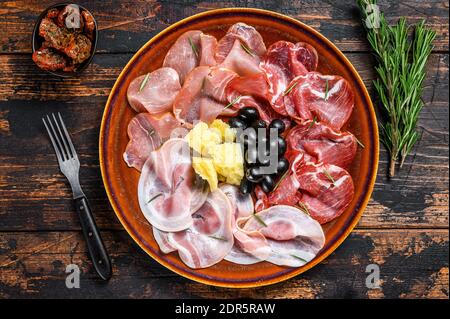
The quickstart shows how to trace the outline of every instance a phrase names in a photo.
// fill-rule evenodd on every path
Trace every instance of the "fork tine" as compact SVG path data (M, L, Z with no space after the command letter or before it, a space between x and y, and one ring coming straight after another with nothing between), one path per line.
M60 151L57 146L52 134L45 120L45 118L42 118L42 120L44 124L50 139L53 147L57 156L58 162L61 163L63 159L62 159Z
M64 144L65 151L69 159L70 158L72 157L72 155L67 144L66 139L63 134L58 121L54 113L52 113L52 115L55 125L56 126L59 133L60 138L62 141L63 146Z
M57 145L59 146L61 156L63 160L69 159L68 158L68 156L64 153L64 149L61 143L60 139L57 134L55 129L49 116L47 114L47 121L50 127L52 132L53 132L54 139L57 141Z
M68 132L64 122L60 113L58 111L58 116L60 120L61 125L65 134L67 140L71 150L72 154L73 157L77 157L77 154L74 148L73 144L71 140L70 134Z

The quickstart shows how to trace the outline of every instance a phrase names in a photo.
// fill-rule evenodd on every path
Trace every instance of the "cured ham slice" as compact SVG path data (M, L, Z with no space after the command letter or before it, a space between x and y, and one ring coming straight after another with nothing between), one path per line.
M304 152L307 158L306 161L321 162L334 165L345 168L353 161L357 148L357 144L355 136L348 132L337 132L323 124L309 120L299 124L288 132L286 139L289 149L299 150Z
M191 127L194 122L200 120L207 123L211 123L216 117L224 112L225 115L230 113L230 111L223 110L228 102L225 100L225 89L229 81L237 75L233 71L226 69L213 67L201 66L194 69L188 76L173 105L173 111L177 119L187 127Z
M266 94L274 110L283 115L294 115L292 111L287 110L284 101L285 92L287 91L292 80L297 76L306 74L310 71L314 71L318 63L318 56L316 50L310 45L306 43L300 42L296 44L286 41L278 41L271 45L262 59L260 67L265 73L269 87Z
M232 215L232 208L229 200L225 194L219 189L209 194L205 202L193 215L193 225L187 230L168 234L168 239L171 246L178 250L179 256L185 264L192 268L203 268L211 266L222 260L230 251L233 246Z
M169 67L174 69L178 72L181 84L183 84L186 78L191 71L198 66L211 66L216 65L214 54L217 46L217 40L212 36L204 34L200 31L196 30L188 31L179 37L169 50L164 60L163 65L165 67Z
M236 23L229 28L226 34L223 38L219 40L216 55L216 59L218 63L222 63L226 59L236 42L236 40L239 40L241 44L247 48L249 52L258 57L260 57L266 52L266 48L262 37L259 33L255 28L244 23Z
M295 107L296 112L301 119L306 120L311 120L315 119L326 124L335 130L340 130L350 117L354 106L354 96L353 91L349 83L342 77L335 75L323 75L317 72L309 72L308 74L296 77L288 87L294 86L289 95Z
M130 140L123 155L125 161L129 167L134 167L140 171L142 170L142 167L152 151L160 147L164 141L166 141L179 126L178 122L171 113L165 113L158 116L154 116L148 113L140 113L133 118L128 125L127 131Z
M197 179L192 166L189 146L185 140L179 138L167 140L160 149L152 152L143 167L138 186L138 198L140 207L142 212L148 221L155 227L160 230L168 232L180 231L189 228L193 222L192 213L196 211L202 204L205 200L207 192L207 186L201 179Z
M325 241L325 236L319 223L303 212L295 207L284 205L277 205L271 207L256 214L257 218L250 218L243 228L248 231L259 231L266 237L271 249L270 255L266 260L270 262L279 265L294 267L299 267L304 265L312 260L317 255L324 245Z
M260 59L257 55L247 52L243 47L242 43L237 39L236 39L230 51L224 61L218 65L221 67L226 68L231 70L242 76L244 76L262 73L262 71L259 67Z
M238 187L227 184L221 184L219 187L229 199L233 212L232 225L234 237L234 243L233 247L229 253L224 259L239 264L251 264L259 262L266 259L270 253L270 248L264 236L259 231L247 232L240 227L245 221L253 215L254 209L253 200L249 194L245 195L241 194Z
M309 215L322 224L326 223L336 218L342 214L351 202L354 194L354 187L352 179L349 173L344 169L334 165L326 164L320 164L308 163L301 166L297 171L297 178L300 184L300 188L302 193L301 206L307 208Z
M142 75L134 79L130 84L127 91L128 102L133 109L138 112L147 112L154 114L170 111L174 100L181 88L178 73L173 68L163 67L148 74Z
M162 143L162 139L155 131L150 119L151 115L148 113L140 113L133 118L128 125L127 132L130 140L123 155L124 160L129 167L134 167L138 170L141 171L144 164L151 152L159 147Z
M154 227L152 227L153 235L160 249L163 253L167 254L171 252L176 251L176 248L171 245L168 240L168 235L169 233L161 231Z

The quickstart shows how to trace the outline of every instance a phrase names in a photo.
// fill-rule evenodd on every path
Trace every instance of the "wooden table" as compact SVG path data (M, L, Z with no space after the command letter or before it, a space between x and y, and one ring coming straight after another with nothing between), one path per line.
M384 298L449 298L449 292L449 205L449 139L449 36L448 1L381 1L381 7L393 22L402 14L414 21L424 18L437 32L434 51L430 59L423 97L426 105L420 117L419 128L422 137L396 178L387 179L387 152L381 147L379 172L373 196L358 226L344 244L322 263L306 273L281 284L255 289L234 290L211 287L187 280L162 267L139 249L118 222L107 200L100 175L98 152L98 133L103 109L110 90L121 69L138 49L155 34L180 19L202 11L216 8L248 5L280 12L296 18L319 30L343 51L358 70L373 94L373 63L353 1L281 1L277 0L200 2L186 1L79 1L93 12L99 22L100 34L98 50L92 64L80 78L64 79L53 78L36 68L30 57L30 38L35 19L52 1L43 0L35 1L0 1L0 176L0 297L26 298L31 297L82 297L181 298L200 297L211 298L248 297L271 298ZM81 180L113 262L114 276L107 285L97 279L87 255L68 185L58 169L56 159L40 120L43 114L57 111L62 113L70 130L82 164ZM367 265L374 263L380 265L382 289L368 289L365 284ZM66 265L76 263L81 269L81 289L66 289Z

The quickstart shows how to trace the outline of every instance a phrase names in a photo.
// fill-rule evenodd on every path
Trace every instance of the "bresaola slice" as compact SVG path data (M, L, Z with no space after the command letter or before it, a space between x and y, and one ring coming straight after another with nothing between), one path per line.
M319 163L320 164L308 163L299 168L297 172L297 177L302 195L300 202L302 207L306 207L310 216L322 224L326 223L340 216L345 210L353 199L354 191L354 186L353 181L349 173L344 169L334 165Z
M171 246L177 249L179 256L185 264L192 268L205 268L213 265L221 261L230 251L233 246L232 213L232 209L229 199L221 190L218 189L213 192L210 192L204 204L192 215L193 219L193 223L189 229L178 232L173 232L168 234L168 240Z
M354 105L354 96L353 91L349 83L342 77L335 75L323 75L317 72L310 72L305 75L296 77L289 85L293 90L287 95L291 99L299 118L306 120L312 120L316 117L316 120L324 123L333 129L338 131L342 128L349 118L352 112Z
M325 241L325 236L319 223L297 208L285 205L277 205L271 207L256 214L257 217L249 219L245 225L243 230L250 231L259 231L265 236L271 248L271 252L267 260L272 263L283 266L298 267L302 266L309 262L317 255L324 245Z
M130 84L127 91L128 102L133 109L138 112L147 112L152 114L156 114L169 111L171 110L172 104L181 88L178 73L173 68L163 67L148 74L142 75L134 79Z
M197 179L194 171L192 165L189 146L185 140L176 138L168 140L160 149L152 152L143 167L138 186L138 199L141 210L147 220L155 227L162 231L171 232L180 231L189 228L193 222L192 214L202 205L206 198L206 185L201 179Z
M357 144L355 136L348 132L337 132L324 124L310 120L300 123L289 131L286 138L288 149L303 151L307 157L306 161L321 162L334 165L345 168L353 161L357 148Z
M152 151L160 147L175 131L179 126L178 122L171 113L166 113L155 116L148 113L140 113L133 118L128 125L127 131L130 139L123 155L125 161L129 167L134 167L141 172L142 167Z

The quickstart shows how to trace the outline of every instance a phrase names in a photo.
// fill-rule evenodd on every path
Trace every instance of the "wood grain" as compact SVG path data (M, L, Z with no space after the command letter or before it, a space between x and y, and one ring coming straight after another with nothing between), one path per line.
M237 290L212 287L187 280L171 272L153 261L139 249L135 247L125 232L103 232L103 236L112 258L114 275L110 282L106 285L98 280L86 255L86 249L79 232L0 233L0 297L51 297L88 298L94 291L96 297L179 298L314 298L319 297L356 298L411 297L448 298L448 258L441 258L448 255L448 233L444 230L378 230L366 231L360 230L354 232L344 244L324 262L306 273L283 283L263 288ZM66 267L69 263L79 265L81 272L80 289L69 289L65 287ZM368 289L365 284L367 264L379 264L381 284L380 289Z
M358 11L353 1L343 0L337 1L307 0L309 1L273 0L247 1L243 0L215 1L174 1L170 0L150 1L141 0L135 1L85 1L76 1L91 10L98 22L100 33L98 48L99 52L134 52L138 49L151 37L160 31L181 19L200 12L217 8L232 7L253 7L271 10L291 16L315 28L333 41L342 51L367 51L368 47L364 38L364 32L361 25ZM37 17L47 7L55 2L51 0L33 0L29 1L10 1L0 2L0 29L7 33L0 39L0 53L29 53L31 49L31 33ZM401 16L406 16L412 23L426 18L427 24L437 32L437 38L435 43L437 51L448 51L449 35L448 1L437 0L429 1L413 1L379 1L381 9L386 12L389 20L395 22Z

